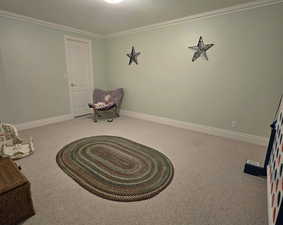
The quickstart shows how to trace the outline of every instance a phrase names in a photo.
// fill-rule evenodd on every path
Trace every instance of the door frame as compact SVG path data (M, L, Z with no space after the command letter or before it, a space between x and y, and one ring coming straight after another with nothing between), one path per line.
M73 103L71 86L71 82L69 64L69 53L67 43L69 40L74 41L86 43L88 44L89 56L89 63L90 69L89 67L90 74L90 78L91 86L90 86L93 92L94 86L94 68L93 63L92 44L92 40L81 38L71 36L67 35L64 35L65 56L66 69L66 73L65 76L68 82L69 104L70 102L70 112L73 117L75 117L73 107Z

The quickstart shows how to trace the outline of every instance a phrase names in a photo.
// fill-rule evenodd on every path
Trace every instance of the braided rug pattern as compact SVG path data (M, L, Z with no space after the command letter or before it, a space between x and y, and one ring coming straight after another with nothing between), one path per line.
M72 142L59 151L57 155L56 160L61 169L72 178L80 185L92 193L104 198L117 201L125 201L125 202L142 200L150 198L158 194L169 185L173 177L174 171L174 167L168 158L163 154L153 149L124 138L112 136L95 136L85 138Z

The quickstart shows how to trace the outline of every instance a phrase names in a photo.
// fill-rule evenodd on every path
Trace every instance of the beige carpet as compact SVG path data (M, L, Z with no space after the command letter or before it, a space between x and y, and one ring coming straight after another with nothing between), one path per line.
M249 176L241 172L246 159L263 160L265 153L265 148L250 144L230 140L145 121L122 117L111 123L104 122L94 123L89 118L82 118L61 123L28 130L21 132L22 136L34 136L36 151L31 157L23 159L17 162L23 167L23 172L32 183L32 193L36 215L22 224L27 225L267 225L266 194L266 183L265 179ZM60 148L74 140L84 137L94 135L114 135L124 137L154 148L166 154L171 160L175 167L175 175L173 181L163 192L149 200L129 203L121 203L103 199L92 194L82 188L61 170L56 164L55 157Z

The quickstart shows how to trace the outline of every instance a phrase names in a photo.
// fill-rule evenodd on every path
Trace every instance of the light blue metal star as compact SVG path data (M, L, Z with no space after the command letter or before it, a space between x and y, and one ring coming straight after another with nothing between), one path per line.
M129 61L129 65L133 64L131 63L134 62L137 64L138 64L137 56L138 57L141 53L140 52L136 52L134 47L132 47L132 50L130 54L127 54L127 56L128 56L130 60Z
M204 44L203 39L204 38L200 37L197 46L192 46L188 48L195 50L196 51L193 56L192 61L193 62L201 56L204 56L205 59L208 60L208 57L206 51L207 51L213 46L215 45L213 44Z

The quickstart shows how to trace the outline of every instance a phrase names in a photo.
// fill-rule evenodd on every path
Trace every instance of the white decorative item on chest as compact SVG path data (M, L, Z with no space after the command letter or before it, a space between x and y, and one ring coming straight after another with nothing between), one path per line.
M34 151L34 147L32 138L31 137L29 141L25 142L18 136L18 132L15 126L11 125L12 124L7 124L0 122L0 157L9 157L12 159L19 159L27 156L33 153Z

